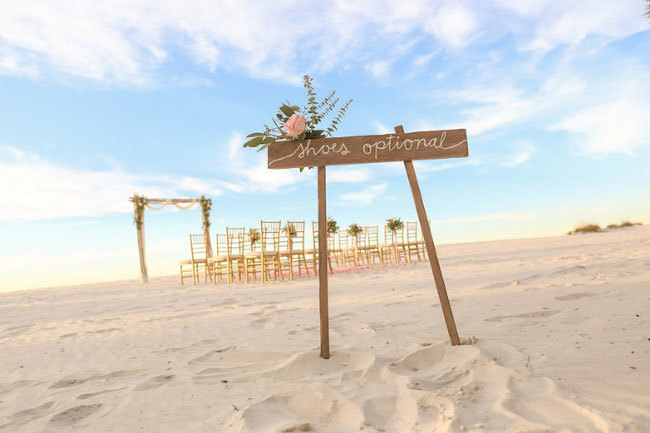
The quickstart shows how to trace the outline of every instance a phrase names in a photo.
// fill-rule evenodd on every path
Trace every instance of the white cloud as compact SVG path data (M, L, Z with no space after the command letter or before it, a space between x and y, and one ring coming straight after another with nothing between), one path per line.
M390 66L392 62L389 60L377 60L372 62L365 66L365 69L369 71L374 78L379 78L384 76L389 73Z
M574 46L578 45L590 36L601 37L608 41L626 36L647 29L643 15L643 3L637 0L618 0L614 2L607 0L593 0L587 5L581 0L558 2L548 2L550 6L537 22L533 39L528 47L535 50L547 51L558 45L563 44Z
M371 172L369 168L365 167L329 167L326 176L327 182L344 183L357 183L366 181L371 178Z
M386 75L392 62L411 51L417 42L424 41L436 52L440 48L456 48L497 35L514 34L523 45L536 50L548 50L559 44L579 44L592 34L610 41L645 29L640 2L636 0L599 0L586 7L582 1L515 2L496 0L478 5L474 1L372 0L315 2L248 0L183 0L162 2L155 0L117 0L98 2L90 0L60 1L20 0L0 3L0 73L15 75L45 75L54 71L108 83L149 84L162 65L187 59L211 72L218 68L246 72L250 75L299 84L302 71L322 73L341 65L357 64L366 66L374 76ZM527 21L523 24L505 16L507 9L519 14ZM427 62L430 57L424 56L414 63Z
M384 184L370 186L361 191L345 193L339 196L339 202L352 202L363 205L370 205L378 196L383 195L387 187L388 183L382 183Z
M506 167L514 167L519 165L523 163L529 159L536 150L536 149L531 143L525 142L519 142L513 146L515 150L511 154L502 161L500 165Z
M378 121L374 121L375 130L376 134L389 134L394 132L394 131Z
M455 47L459 47L464 45L469 42L471 36L478 26L477 20L469 9L463 7L458 4L450 4L440 8L428 22L425 29L433 33L439 39L448 45Z
M553 130L563 130L579 134L579 148L587 154L604 154L614 152L619 152L631 154L641 146L650 144L650 105L646 102L632 99L622 98L615 101L583 109L561 120L549 128Z
M444 162L432 160L431 161L425 160L418 161L414 161L414 164L417 170L417 171L428 172L433 172L466 166L476 166L480 165L480 160L476 158L469 158L456 161L448 161Z
M3 198L7 204L0 209L0 220L33 220L66 217L87 217L119 212L132 212L132 207L127 198L134 193L140 193L151 196L168 197L207 194L214 196L222 192L209 182L189 177L182 178L180 182L170 176L151 176L131 173L117 169L95 171L79 169L53 164L34 154L12 147L4 147L0 148L0 185L3 185Z

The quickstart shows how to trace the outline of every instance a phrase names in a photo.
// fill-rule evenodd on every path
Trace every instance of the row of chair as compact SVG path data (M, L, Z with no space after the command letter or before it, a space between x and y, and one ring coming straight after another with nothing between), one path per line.
M264 282L280 279L284 281L285 275L292 281L296 275L310 277L310 266L313 275L318 275L318 250L319 240L317 223L312 221L312 248L306 248L305 221L287 221L283 227L280 221L261 221L259 228L227 227L225 233L215 235L214 254L210 256L204 235L190 234L191 259L180 261L180 276L182 285L185 278L192 277L193 284L199 284L201 272L205 281L219 282L224 281L231 283L236 280L248 282L259 279ZM353 234L348 230L341 230L327 235L328 251L328 269L333 273L334 265L338 268L409 263L415 258L420 261L425 258L424 242L419 235L419 226L417 222L405 222L403 229L392 231L384 226L382 241L379 226L363 226L360 233Z

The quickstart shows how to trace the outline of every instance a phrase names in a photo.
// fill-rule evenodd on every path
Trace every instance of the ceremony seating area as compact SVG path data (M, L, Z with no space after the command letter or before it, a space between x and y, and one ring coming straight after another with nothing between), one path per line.
M203 234L190 234L190 259L179 261L181 285L191 277L193 284L210 282L215 283L282 281L318 275L318 223L312 221L309 234L304 221L260 221L259 227L252 228L238 227L225 227L225 233L216 234L210 255L210 247ZM425 259L425 249L418 222L411 221L403 223L403 228L393 231L386 226L362 226L360 233L351 234L347 229L328 234L328 269L330 273L364 267L396 265Z

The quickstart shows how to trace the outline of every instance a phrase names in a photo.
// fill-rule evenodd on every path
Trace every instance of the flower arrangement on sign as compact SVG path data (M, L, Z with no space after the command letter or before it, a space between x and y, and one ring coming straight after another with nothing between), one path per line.
M336 221L334 220L330 217L328 217L327 220L326 225L328 236L332 234L334 234L338 232L339 228Z
M348 233L353 236L356 237L363 232L363 229L356 223L354 223L350 225L348 229Z
M307 92L308 99L306 104L302 109L298 106L293 105L288 101L280 106L278 112L272 120L274 126L264 125L264 131L251 133L246 137L251 139L244 143L243 147L258 147L258 151L263 150L276 141L281 140L300 140L321 138L333 135L352 102L351 98L338 109L337 115L332 118L329 126L323 129L318 129L320 123L334 112L340 101L334 90L320 102L316 100L316 93L313 87L313 79L306 74L303 78L303 84Z
M260 241L260 231L255 229L250 229L248 234L251 247L252 249L256 243Z

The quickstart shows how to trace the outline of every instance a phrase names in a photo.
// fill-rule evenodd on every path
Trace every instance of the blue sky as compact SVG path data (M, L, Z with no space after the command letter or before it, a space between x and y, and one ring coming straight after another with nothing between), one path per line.
M470 158L416 163L416 168L437 243L563 234L580 222L606 224L628 219L650 223L650 20L644 17L644 0L540 1L394 1L254 2L129 0L98 3L23 1L0 5L0 189L4 203L0 211L0 291L136 277L139 273L130 194L167 197L211 196L213 233L227 226L256 225L260 219L315 219L315 173L265 169L265 155L240 147L247 133L259 130L286 98L298 106L306 102L300 76L310 73L321 96L332 90L354 102L339 131L341 136L386 133L400 123L409 131L463 127L468 130ZM381 224L395 215L412 221L416 216L402 164L394 163L328 168L328 213L341 223ZM188 254L187 234L200 232L200 210L196 208L186 211L148 211L146 218L147 257L151 275L174 274L177 261Z

